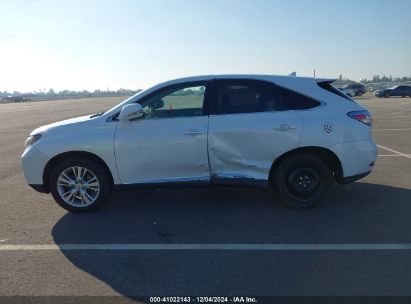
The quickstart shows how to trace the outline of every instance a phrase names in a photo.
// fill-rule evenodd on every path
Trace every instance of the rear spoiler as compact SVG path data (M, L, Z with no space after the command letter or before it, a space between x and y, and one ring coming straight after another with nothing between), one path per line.
M315 78L316 82L319 83L330 83L330 84L338 79L326 78Z
M335 79L315 79L317 83L318 86L325 90L329 92L337 95L353 102L355 102L353 99L339 90L332 86L332 83L337 80Z

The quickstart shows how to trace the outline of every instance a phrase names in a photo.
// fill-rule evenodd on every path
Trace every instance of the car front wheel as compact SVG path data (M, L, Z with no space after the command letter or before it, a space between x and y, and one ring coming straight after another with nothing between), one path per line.
M91 159L74 158L70 158L64 160L54 167L50 175L50 190L53 197L58 204L65 209L72 212L88 212L93 211L100 207L107 199L110 194L112 186L111 181L102 167L99 163Z
M277 194L281 201L292 208L301 209L311 207L323 201L326 197L333 183L333 174L332 170L328 164L315 154L309 153L303 154L294 154L282 161L274 173L273 184Z

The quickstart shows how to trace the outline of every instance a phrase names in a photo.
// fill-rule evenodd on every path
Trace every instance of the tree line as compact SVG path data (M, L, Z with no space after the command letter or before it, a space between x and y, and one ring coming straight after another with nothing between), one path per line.
M27 92L23 93L18 91L9 92L5 89L2 93L0 90L0 97L19 96L30 98L39 99L64 98L73 97L71 98L94 97L98 97L121 96L130 96L142 91L141 89L133 90L121 88L117 90L96 90L92 91L84 90L79 91L69 90L64 90L56 92L54 89L36 91L34 92Z
M345 85L355 83L360 83L365 85L369 84L390 83L394 83L411 82L411 77L407 76L399 77L386 76L385 74L382 76L378 75L374 75L371 79L363 78L358 81L354 81L348 78L344 78L341 74L335 83L333 84L340 85Z

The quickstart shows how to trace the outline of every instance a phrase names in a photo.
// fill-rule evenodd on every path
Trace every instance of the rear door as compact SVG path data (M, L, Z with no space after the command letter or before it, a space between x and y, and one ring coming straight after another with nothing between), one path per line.
M240 79L213 80L213 92L210 103L210 108L208 147L211 174L213 183L228 182L232 181L236 183L242 180L251 180L266 181L273 161L282 154L297 147L302 128L302 124L296 113L286 104L281 92L281 88L265 81Z

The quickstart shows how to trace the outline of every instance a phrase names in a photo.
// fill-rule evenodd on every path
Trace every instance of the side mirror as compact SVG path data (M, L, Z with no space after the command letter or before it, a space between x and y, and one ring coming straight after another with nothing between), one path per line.
M133 103L135 104L130 104L123 106L123 107L120 112L119 117L119 121L124 122L143 117L144 113L143 114L143 109L141 105L137 103Z
M154 101L151 105L152 108L155 109L159 109L164 107L164 101L161 99Z

